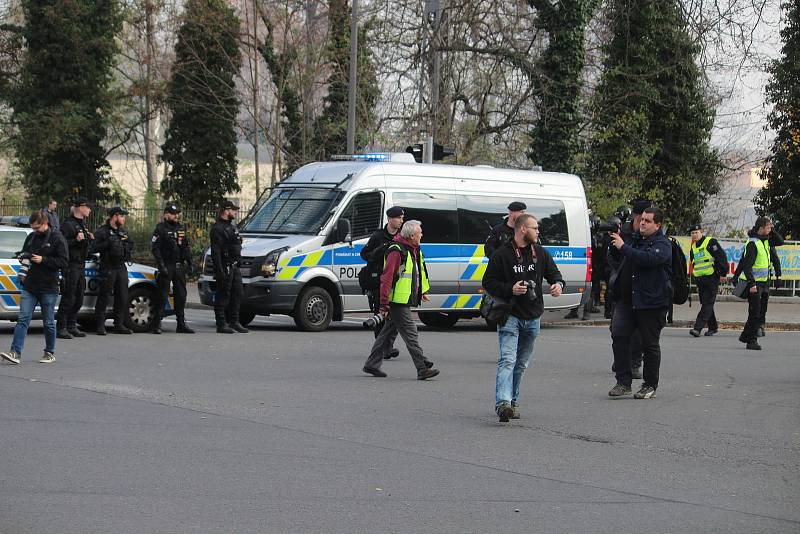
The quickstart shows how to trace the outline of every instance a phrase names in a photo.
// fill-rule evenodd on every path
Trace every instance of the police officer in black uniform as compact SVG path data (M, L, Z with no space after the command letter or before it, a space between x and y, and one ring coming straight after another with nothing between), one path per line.
M119 334L132 334L131 330L125 326L128 303L128 275L126 263L130 261L133 247L133 243L124 227L127 211L118 205L109 209L107 222L95 231L95 238L92 251L100 254L99 275L101 280L101 284L95 307L96 331L97 335L106 335L105 323L108 300L113 292L114 298L113 310L114 328L113 332Z
M216 287L214 305L217 332L231 334L235 332L244 333L250 332L239 321L240 306L243 293L243 286L239 264L241 257L241 248L242 240L237 227L233 222L239 207L229 201L225 201L220 206L219 215L210 232L211 250L211 256L215 277Z
M160 313L154 322L152 333L161 334L161 322L165 314L165 310L169 297L170 284L172 284L174 300L174 306L177 322L177 333L191 334L196 333L186 324L185 315L185 307L187 295L185 274L192 272L192 261L190 245L185 226L179 223L180 208L174 203L168 203L164 209L163 221L156 226L151 241L151 251L156 260L158 271L158 285L161 292L161 304Z
M486 240L484 249L485 257L490 258L496 250L513 239L515 231L514 226L517 217L525 213L527 207L525 203L518 201L513 201L508 206L508 215L505 221L493 227Z
M69 259L68 266L63 272L63 288L57 316L57 338L62 339L71 339L75 337L85 337L85 333L77 328L77 315L82 306L86 285L85 274L85 262L94 236L86 226L86 220L91 212L87 199L83 197L75 197L72 202L71 215L64 220L60 226L61 232L67 243Z

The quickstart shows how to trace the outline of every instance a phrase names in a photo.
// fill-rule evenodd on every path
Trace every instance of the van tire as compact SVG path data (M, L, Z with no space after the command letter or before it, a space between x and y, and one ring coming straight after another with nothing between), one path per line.
M449 328L455 325L458 321L460 317L457 313L434 312L427 312L419 311L418 315L421 321L427 326L435 328Z
M159 312L159 308L160 296L154 286L152 287L135 286L129 290L127 307L126 308L128 312L125 317L126 326L136 333L140 333L149 332L152 328L156 317Z
M240 324L244 326L248 326L255 318L256 314L253 312L248 311L240 310L239 319Z
M334 310L333 301L330 295L324 288L317 286L309 286L302 290L297 300L294 311L293 317L296 325L304 331L319 332L323 331L327 329L333 317Z

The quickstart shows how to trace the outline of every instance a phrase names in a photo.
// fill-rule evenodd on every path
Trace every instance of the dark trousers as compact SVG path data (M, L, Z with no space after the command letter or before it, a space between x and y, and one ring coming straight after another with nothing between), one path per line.
M99 274L102 281L95 307L95 315L99 324L105 320L109 298L113 293L114 298L113 311L113 318L115 326L121 326L125 325L128 305L128 275L127 268L125 266L117 268L113 268L101 269Z
M715 316L714 307L717 296L719 284L719 278L713 275L696 278L696 283L698 291L698 295L701 306L694 325L694 330L700 331L707 325L709 331L718 331L718 323Z
M764 289L761 293L760 308L760 322L759 326L762 327L765 325L765 322L768 305L769 297L769 285L767 284Z
M218 320L224 318L225 322L231 324L239 322L240 307L243 294L243 285L241 273L238 265L232 265L222 283L217 280L214 304L215 315Z
M185 276L182 264L171 263L166 265L167 269L166 273L159 273L158 278L158 285L161 292L161 302L162 304L160 317L163 318L166 314L166 308L169 298L170 285L172 286L174 301L174 309L178 322L183 322L185 319L185 309L187 294Z
M761 314L766 312L766 302L768 299L768 287L766 283L756 283L757 292L753 293L747 292L748 310L748 317L741 335L740 339L747 343L757 341L757 335L758 329L762 324L762 317L766 316ZM767 294L767 299L764 298L764 294Z
M402 338L412 358L413 363L418 372L427 368L426 363L427 359L423 355L423 351L419 343L418 330L409 306L400 304L390 304L390 309L383 328L375 340L370 354L365 363L365 367L379 369L385 359L387 343L390 338L394 338L399 334Z
M631 341L632 334L637 330L641 338L644 365L643 370L644 384L654 388L658 386L661 355L660 346L660 334L665 324L666 308L639 310L634 310L630 304L617 302L614 308L614 316L612 322L612 347L614 354L614 365L617 382L628 386L632 384Z
M65 271L63 271L64 279L64 286L58 308L57 319L57 329L72 329L76 328L77 320L77 316L82 306L86 285L84 270L86 266L82 263L70 263Z
M380 296L378 290L367 290L366 292L371 310L374 314L378 314L380 310ZM385 348L387 352L392 349L397 336L396 328L394 333L387 338L387 344ZM379 323L374 330L374 337L377 338L382 330L386 323Z
M591 287L592 303L593 307L601 305L601 300L602 280L600 279L593 279Z

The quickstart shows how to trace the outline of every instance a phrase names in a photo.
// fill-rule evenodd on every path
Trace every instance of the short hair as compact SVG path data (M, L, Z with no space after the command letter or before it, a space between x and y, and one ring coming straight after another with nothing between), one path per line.
M535 216L530 214L526 213L519 216L515 221L515 230L519 229L523 226L526 226L526 221L532 219L538 222Z
M42 210L36 210L30 215L29 220L29 225L48 223L49 221L47 214Z
M764 227L768 224L772 222L770 218L765 216L761 216L756 219L754 226L755 229L757 230Z
M48 204L56 202L57 204L57 200L55 198L51 197L49 197Z
M405 222L401 228L400 234L404 239L409 239L415 234L417 229L421 227L421 222L417 220L410 220Z
M643 214L646 213L652 214L654 223L659 224L663 223L664 216L663 212L659 207L652 206L644 209Z

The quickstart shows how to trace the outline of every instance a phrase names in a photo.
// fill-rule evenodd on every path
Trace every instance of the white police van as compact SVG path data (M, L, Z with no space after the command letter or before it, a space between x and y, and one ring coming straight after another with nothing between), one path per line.
M25 239L32 229L15 225L26 225L28 217L6 217L0 218L0 320L9 320L16 321L19 313L21 290L17 280L17 271L21 267L15 253L22 249ZM156 316L161 298L156 282L156 269L136 263L130 263L128 267L129 286L128 305L129 312L127 326L137 333L149 331ZM78 314L78 321L85 329L95 331L94 305L100 286L97 262L93 255L86 261L85 274L87 285L83 304ZM172 298L167 306L167 315L172 313ZM37 308L33 318L38 319L42 316ZM113 306L113 299L110 299L109 307Z
M431 285L430 300L418 310L421 321L432 326L451 326L462 317L476 317L482 296L481 282L488 261L484 256L484 243L491 227L501 222L511 201L523 201L540 222L540 239L553 256L568 286L560 298L545 297L546 308L571 308L578 305L590 274L590 233L584 189L579 177L567 174L466 166L417 164L409 153L349 156L352 160L314 163L303 166L276 187L269 196L260 200L239 227L243 238L241 269L244 283L240 320L246 325L257 315L290 314L301 329L320 332L349 312L369 312L368 300L360 290L357 274L365 262L358 255L372 233L386 223L385 210L394 205L404 208L405 220L420 219L423 230L422 249L427 263ZM199 290L202 303L212 306L215 287L210 256L206 250Z

